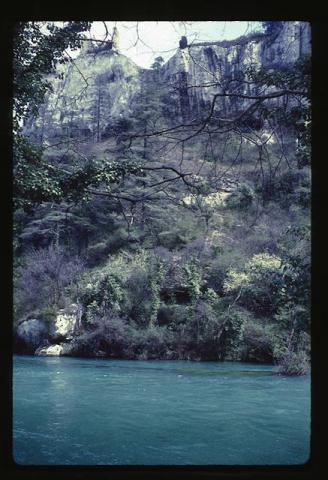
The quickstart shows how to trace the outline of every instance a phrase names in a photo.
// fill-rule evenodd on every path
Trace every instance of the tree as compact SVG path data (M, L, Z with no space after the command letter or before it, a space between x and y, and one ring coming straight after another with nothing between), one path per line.
M58 200L61 194L58 181L54 173L54 168L48 162L44 162L42 158L42 149L34 145L22 134L22 127L27 118L38 114L39 107L44 100L47 92L51 91L51 84L46 77L55 72L56 64L69 61L69 57L65 53L66 49L74 50L80 47L81 38L80 33L90 28L90 22L65 22L62 28L51 22L19 22L15 24L14 37L13 60L13 117L14 139L14 196L17 206L31 206L35 201Z
M67 49L76 49L80 47L82 38L80 33L90 28L91 22L65 22L62 28L50 22L21 22L16 24L14 40L14 157L14 198L16 207L30 209L36 204L48 201L59 202L64 199L75 200L83 198L89 185L97 185L102 182L109 183L115 182L123 172L128 172L130 168L127 163L116 165L115 162L95 164L88 159L84 166L75 169L69 166L65 169L60 166L57 158L44 158L44 149L31 143L30 139L24 136L22 129L23 123L28 117L37 115L40 104L45 100L45 94L51 90L51 84L46 77L55 73L55 68L58 63L73 61L67 53ZM131 168L135 170L135 165Z
M51 245L44 249L34 249L24 256L22 265L16 270L14 304L16 313L18 317L26 317L29 313L50 307L54 309L65 306L65 289L70 286L74 289L74 283L79 276L83 273L84 269L83 261L77 256L71 257L61 248Z
M265 33L269 35L276 35L279 33L283 26L283 22L281 21L263 21L262 24Z
M152 65L151 66L152 69L156 70L160 70L161 66L163 65L164 61L163 57L159 56L160 57L156 57Z
M244 307L258 315L272 315L277 311L280 291L283 286L283 273L281 267L281 258L265 253L254 255L246 264L243 270L238 272L234 270L229 271L223 286L226 294L234 295Z
M14 111L14 127L16 131L20 129L21 123L31 115L37 115L40 104L43 102L46 93L51 89L51 83L44 77L54 72L57 63L63 63L69 61L69 57L64 53L68 49L75 50L81 46L81 38L80 33L89 29L92 23L88 22L77 22L65 22L62 28L51 22L18 22L15 27L14 36L13 61L14 68L13 89Z

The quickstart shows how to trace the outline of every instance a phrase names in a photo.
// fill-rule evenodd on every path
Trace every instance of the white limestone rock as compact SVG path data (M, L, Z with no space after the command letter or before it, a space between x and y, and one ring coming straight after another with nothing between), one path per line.
M64 354L65 350L64 346L60 344L55 344L53 345L52 345L40 347L35 351L35 355L40 356L59 356Z
M54 339L59 338L65 338L65 340L69 340L73 338L75 331L79 328L80 324L81 312L79 306L76 304L72 304L67 308L59 310L50 331L50 338Z
M113 38L113 49L100 47L89 50L86 46L72 64L57 66L58 73L64 74L62 78L54 75L49 78L54 91L47 95L45 103L40 107L39 115L36 119L32 118L24 125L25 133L32 134L37 138L42 137L43 141L53 143L53 138L68 134L92 143L96 143L110 137L110 130L113 124L120 119L134 115L134 105L139 95L147 84L155 86L156 78L153 71L139 67L129 58L117 52L117 38ZM161 81L167 84L176 107L175 117L180 116L185 118L204 111L204 107L212 102L215 94L221 93L226 79L243 79L246 67L251 66L270 68L295 62L301 55L311 53L311 28L309 22L295 21L287 21L274 39L260 33L229 41L190 43L187 48L180 49L161 67L160 74ZM215 108L225 116L239 111L249 104L249 99L217 97ZM247 83L241 83L239 93L249 95L256 92L255 87ZM198 88L204 84L207 88Z

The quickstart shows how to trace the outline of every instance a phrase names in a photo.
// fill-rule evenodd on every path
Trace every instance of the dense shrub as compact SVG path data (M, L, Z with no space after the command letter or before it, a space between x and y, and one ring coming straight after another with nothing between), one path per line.
M246 184L242 184L230 195L229 195L225 202L227 207L241 210L249 208L253 203L255 199L255 193L253 189L250 185Z
M102 241L95 244L88 248L87 260L90 267L93 267L100 264L103 260L110 252L110 247L106 241Z
M278 365L279 365L278 370L278 374L283 375L305 375L310 373L310 365L309 358L304 351L299 352L289 352L279 360Z
M172 333L167 328L152 325L142 328L126 319L119 317L111 312L107 312L107 314L98 318L95 322L95 328L82 334L74 339L71 353L75 355L92 356L97 356L99 355L114 358L146 359L155 358L173 358L174 354L172 347L173 340Z
M273 359L273 351L271 331L271 326L267 323L251 320L246 323L244 330L241 353L241 360L253 362L267 362L272 363Z
M239 271L231 270L226 277L224 284L224 290L227 294L235 296L243 306L256 314L265 316L274 314L277 310L279 298L278 294L283 285L283 272L281 268L281 259L275 256L265 253L254 255L245 265L244 269Z
M117 311L121 311L121 305L124 300L124 292L119 278L112 274L103 274L103 275L92 278L85 285L81 297L81 301L86 313L86 319L92 323L96 315L100 312L110 309Z
M294 208L298 205L303 208L309 208L311 201L311 173L308 167L303 168L295 171L289 170L282 174L277 180L275 190L275 198L279 201L280 205L286 209Z
M72 294L76 293L79 279L84 271L84 264L80 257L69 256L62 248L51 245L47 248L43 249L34 249L27 253L23 259L21 266L16 269L16 273L14 293L15 313L18 319L26 316L32 312L38 312L49 307L59 308L64 307L69 300L66 295L66 289L70 288Z
M140 325L147 325L149 322L151 314L151 304L150 299L151 297L150 280L148 272L140 266L134 268L130 274L125 285L127 290L129 293L125 310L128 316Z
M94 319L93 328L85 331L85 332L74 339L72 353L76 355L95 356L99 354L110 357L123 357L131 336L131 328L126 319L119 317L114 313L109 311L102 316L99 315Z

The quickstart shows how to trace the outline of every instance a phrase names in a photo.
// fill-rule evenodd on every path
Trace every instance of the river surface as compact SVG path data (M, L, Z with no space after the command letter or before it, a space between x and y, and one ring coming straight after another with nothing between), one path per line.
M288 377L275 375L275 366L227 362L143 361L21 356L15 356L13 383L14 460L19 464L34 465L208 465L301 464L308 460L310 452L310 377Z

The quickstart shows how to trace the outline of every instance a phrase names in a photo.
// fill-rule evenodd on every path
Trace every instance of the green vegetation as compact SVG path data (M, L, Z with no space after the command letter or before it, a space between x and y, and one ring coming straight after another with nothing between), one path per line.
M309 371L310 341L310 156L309 59L304 59L295 66L274 71L248 71L250 78L259 85L306 92L296 105L258 102L257 109L224 134L219 129L223 127L215 116L208 121L209 134L202 132L185 141L190 132L187 128L175 130L169 143L164 136L150 134L172 127L176 105L162 83L147 85L136 100L130 117L111 123L96 143L81 143L79 152L33 145L16 123L15 150L15 321L33 317L52 321L57 310L75 302L82 307L82 324L72 343L72 354L93 356L102 352L108 357L247 361L278 363L281 374L303 374ZM69 33L64 43L44 44L45 38L39 29L29 23L20 27L15 53L17 113L19 119L34 114L49 85L42 80L43 75L51 72L66 46L78 46L77 34L89 27L82 22L68 22ZM40 64L28 56L31 49L30 42L24 55L18 43L21 38L36 40L40 52L45 47L48 57ZM259 141L260 121L272 128L274 142ZM22 81L24 64L33 65L28 83ZM153 76L158 75L163 60L159 56L153 65ZM62 37L59 31L51 27L49 40ZM34 77L36 90L29 90Z

